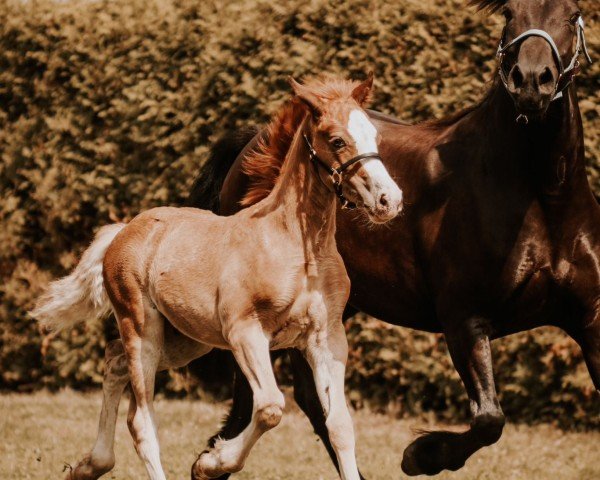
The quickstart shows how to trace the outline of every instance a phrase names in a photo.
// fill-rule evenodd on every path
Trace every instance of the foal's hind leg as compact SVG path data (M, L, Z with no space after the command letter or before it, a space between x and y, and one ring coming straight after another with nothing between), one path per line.
M127 315L118 315L119 327L127 358L129 375L132 391L135 398L135 412L128 417L128 425L133 438L136 451L144 463L150 480L164 480L165 476L161 465L159 445L153 403L155 377L159 365L161 350L164 343L164 320L157 311L147 306L137 305L131 307Z
M72 472L68 473L67 480L95 480L112 469L115 463L114 446L115 427L120 400L124 389L129 380L126 360L121 340L115 340L107 345L105 353L105 368L103 386L103 399L97 439L91 453L78 463Z
M274 427L280 422L284 405L284 398L277 386L273 372L269 352L269 340L263 331L259 322L253 322L236 328L229 333L228 339L237 362L250 384L253 394L253 404L252 417L249 425L236 437L230 440L217 440L213 448L201 454L192 468L192 480L204 480L210 478L216 478L226 473L232 473L241 470L252 447L264 432Z
M472 319L463 330L446 333L448 347L455 366L467 390L473 417L469 431L458 433L441 431L428 433L420 437L406 448L401 468L409 475L435 475L445 469L458 470L472 454L481 448L492 444L499 440L506 422L497 398L494 381L489 337L486 332L485 322L480 319Z

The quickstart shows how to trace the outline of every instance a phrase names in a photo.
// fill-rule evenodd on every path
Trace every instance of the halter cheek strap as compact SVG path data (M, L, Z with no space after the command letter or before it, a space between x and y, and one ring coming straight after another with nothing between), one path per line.
M521 34L507 44L503 46L503 39L500 41L496 55L499 63L499 74L502 81L506 88L508 88L508 80L503 69L503 64L504 56L507 50L523 41L527 38L534 36L543 38L549 45L552 51L554 59L559 71L559 76L554 89L552 100L556 100L562 97L563 91L571 82L574 76L578 75L579 69L579 63L578 58L582 51L587 59L588 63L592 63L587 47L585 38L583 17L579 16L575 24L576 30L576 45L574 54L568 66L564 68L560 53L556 44L552 37L545 31L540 29L530 29Z
M318 173L318 168L320 167L328 173L332 182L333 189L340 202L343 209L352 209L356 208L356 204L348 200L343 194L343 173L350 167L361 160L368 159L381 159L378 153L376 152L363 153L354 157L348 161L335 168L322 161L318 156L316 151L305 134L303 136L308 147L311 163L316 167L318 178L322 181L321 177Z

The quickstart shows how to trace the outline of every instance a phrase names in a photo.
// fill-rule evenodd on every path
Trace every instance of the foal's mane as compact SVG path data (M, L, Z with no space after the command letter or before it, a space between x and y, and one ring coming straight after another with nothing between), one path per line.
M295 134L308 112L306 104L296 97L292 97L275 113L266 129L266 134L259 139L258 144L250 154L245 157L242 163L242 169L249 179L249 188L240 203L244 207L254 204L267 197L274 187ZM354 88L358 86L360 82L341 79L326 75L306 79L303 83L304 87L309 90L321 100L325 102L350 98Z

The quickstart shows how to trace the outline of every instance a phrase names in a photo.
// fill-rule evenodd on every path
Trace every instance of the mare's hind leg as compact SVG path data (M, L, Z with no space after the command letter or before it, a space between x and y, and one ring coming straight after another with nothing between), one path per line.
M153 402L155 378L161 355L161 349L164 344L164 320L157 311L149 306L132 305L125 314L118 314L119 328L126 354L130 381L133 394L135 398L135 411L128 416L128 425L133 438L136 451L144 463L150 480L165 480L165 475L161 464L157 428L153 406Z
M277 386L271 364L269 349L269 340L259 323L250 321L245 324L234 327L227 337L234 355L242 371L248 380L253 391L253 408L250 424L236 437L230 440L217 440L213 448L202 453L192 467L192 480L204 480L210 478L216 478L226 473L232 473L241 470L252 447L264 432L274 427L280 422L284 405L284 398Z
M107 345L105 353L105 368L103 384L103 400L96 442L91 452L79 462L73 470L67 476L67 480L95 480L112 469L115 463L114 444L115 428L120 400L124 389L129 381L126 360L121 340L114 340Z
M463 329L445 333L448 347L455 366L466 388L470 401L470 405L473 418L469 430L462 433L440 431L428 433L420 437L405 449L402 468L407 475L417 475L421 474L434 475L445 469L456 470L462 467L467 459L480 448L490 445L499 440L506 422L497 398L494 381L490 343L484 321L480 319L471 319Z

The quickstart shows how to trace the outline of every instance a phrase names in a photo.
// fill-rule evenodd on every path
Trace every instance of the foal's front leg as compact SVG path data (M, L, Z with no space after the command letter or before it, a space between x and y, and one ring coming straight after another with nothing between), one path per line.
M269 340L258 321L247 321L240 326L235 326L229 334L228 339L237 362L252 388L253 398L253 406L250 424L236 437L230 440L216 440L213 448L202 453L192 467L192 480L205 480L211 478L216 478L226 473L233 473L242 469L249 453L254 444L265 432L274 427L280 422L284 406L284 398L277 386L271 363L269 348Z
M343 480L360 480L355 455L355 441L353 425L346 401L344 389L345 371L348 352L348 346L345 332L341 321L334 324L328 332L319 332L311 339L304 353L313 372L317 393L322 406L329 438L338 461L340 475Z
M445 332L449 351L455 366L466 388L470 401L471 412L473 416L469 431L461 433L442 431L428 433L420 437L405 449L401 468L409 475L436 475L444 469L456 470L462 467L467 459L478 450L499 440L505 423L505 418L499 404L495 388L490 343L485 320L478 318L474 318L454 330Z

